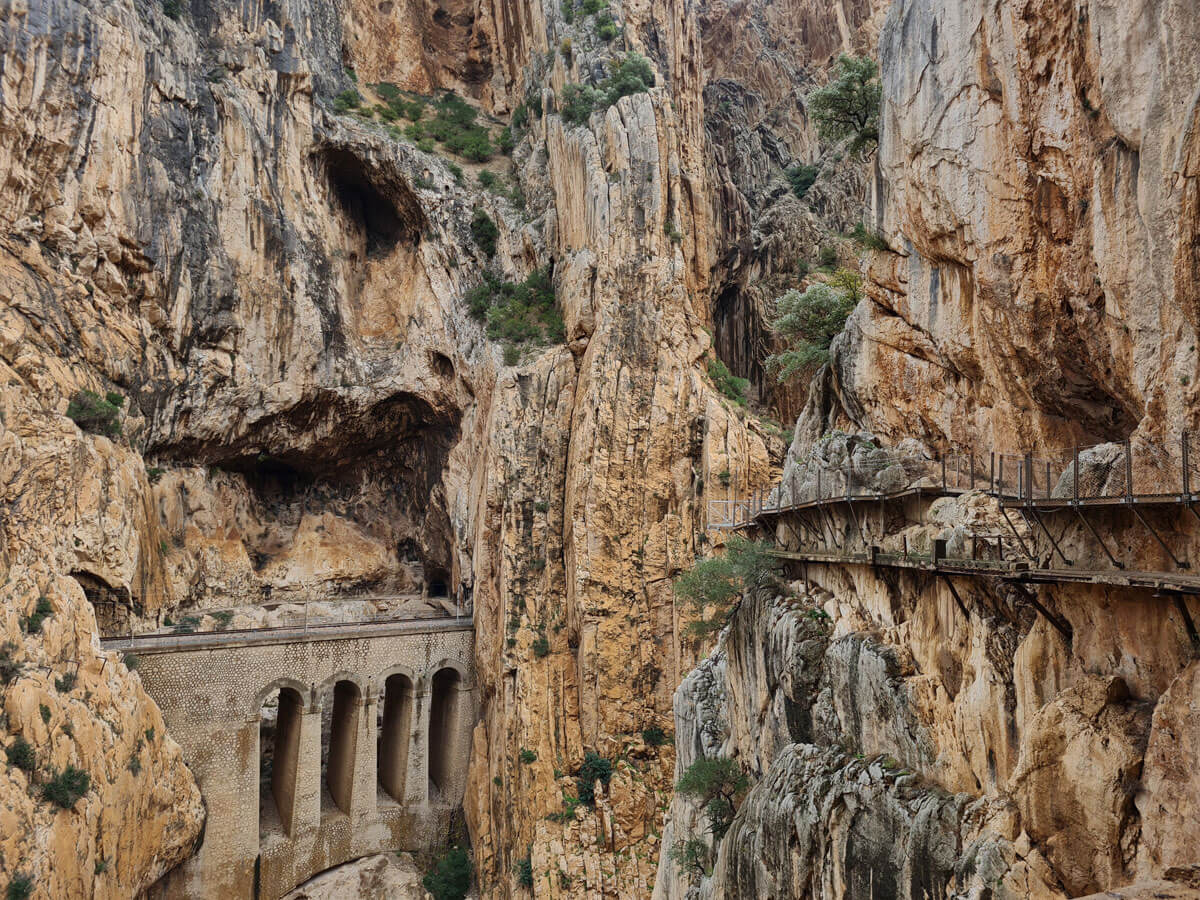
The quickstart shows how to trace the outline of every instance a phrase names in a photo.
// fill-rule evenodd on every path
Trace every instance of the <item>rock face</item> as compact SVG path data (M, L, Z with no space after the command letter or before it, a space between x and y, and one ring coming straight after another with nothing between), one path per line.
M746 605L724 646L688 678L701 649L682 639L672 578L710 548L705 503L773 482L784 434L722 393L707 371L720 358L781 416L800 414L791 462L835 425L978 451L997 442L1174 437L1193 415L1198 275L1197 19L1186 2L998 5L921 0L617 1L600 17L556 0L229 3L224 0L10 0L0 7L0 576L4 576L4 638L23 667L5 689L5 745L25 736L46 768L86 763L93 786L72 812L51 813L15 767L0 782L6 809L0 879L28 873L47 895L134 896L191 849L204 821L196 789L137 678L100 651L95 637L207 610L379 596L451 600L474 613L480 700L465 812L483 897L517 895L516 863L529 857L538 896L676 896L687 880L659 858L701 815L670 792L675 772L699 755L734 752L755 779L736 829L745 848L723 847L697 889L715 895L860 892L887 871L896 897L992 883L1046 897L1113 886L1122 876L1161 879L1186 853L1190 807L1163 799L1188 787L1196 680L1182 619L1161 604L1084 590L1056 599L1075 636L1071 648L1024 603L972 594L969 626L940 587L832 572L816 599L835 625L767 597ZM869 260L870 289L813 388L777 386L763 369L772 299L826 246L848 264L859 249L842 235L867 216L892 248ZM879 157L854 160L816 142L803 100L839 51L877 48L885 90ZM387 97L382 83L413 98L453 88L496 136L509 126L514 149L487 164L499 182L486 189L478 164L404 132L372 108ZM517 345L465 299L486 271L514 283L540 268L551 272L563 338ZM581 116L563 115L568 85L600 82L629 50L646 56L654 83ZM121 428L78 428L65 413L83 389L110 395ZM617 761L594 806L567 804L587 751ZM817 179L802 199L789 190L784 168L813 163ZM54 608L43 637L20 629L43 593ZM990 512L960 504L922 534ZM676 747L647 739L675 710ZM78 670L76 687L50 692L53 681ZM775 787L805 782L785 803ZM479 225L495 223L494 252Z

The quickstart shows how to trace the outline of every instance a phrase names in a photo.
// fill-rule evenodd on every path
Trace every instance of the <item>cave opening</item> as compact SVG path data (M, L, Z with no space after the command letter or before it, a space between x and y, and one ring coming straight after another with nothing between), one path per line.
M364 234L368 256L386 255L401 242L415 242L417 234L405 221L396 207L372 182L365 166L359 158L346 150L332 149L323 154L324 164L332 194L343 212Z

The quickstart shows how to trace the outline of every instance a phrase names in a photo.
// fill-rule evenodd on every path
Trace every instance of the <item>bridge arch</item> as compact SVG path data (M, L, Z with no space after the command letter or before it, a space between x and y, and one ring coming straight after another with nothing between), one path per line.
M255 722L259 721L263 705L274 692L286 688L293 690L301 697L305 706L311 708L313 689L310 684L290 677L278 677L267 684L256 693L247 708L247 720Z

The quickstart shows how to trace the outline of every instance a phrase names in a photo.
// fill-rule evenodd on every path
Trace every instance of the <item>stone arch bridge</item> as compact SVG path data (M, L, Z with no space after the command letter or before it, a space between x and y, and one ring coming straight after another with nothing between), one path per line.
M403 621L319 628L139 637L134 647L143 684L162 709L166 723L199 783L208 813L199 851L149 891L155 898L277 898L322 870L374 852L432 849L445 840L453 810L461 804L475 712L472 622L468 619ZM105 649L130 649L128 640L105 640Z

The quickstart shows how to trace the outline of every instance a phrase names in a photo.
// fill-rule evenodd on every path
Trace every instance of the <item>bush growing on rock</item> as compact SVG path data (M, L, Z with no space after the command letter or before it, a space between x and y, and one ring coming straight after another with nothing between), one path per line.
M530 855L516 861L514 868L519 886L528 888L532 888L534 883L532 865Z
M709 819L711 832L716 840L723 838L732 822L738 804L749 784L748 779L734 760L724 757L697 759L683 774L676 786L677 793L698 799Z
M776 299L777 315L773 323L774 330L790 344L789 348L768 358L767 367L781 382L798 375L809 376L829 360L829 350L834 337L840 332L861 296L861 276L843 269L828 283L812 284L802 292L792 289Z
M679 576L674 583L675 592L690 604L697 618L687 625L683 632L699 638L715 633L724 626L737 600L743 591L769 583L779 568L779 561L771 552L771 545L766 542L754 542L740 536L730 538L724 556L713 556L699 562L689 571Z
M578 800L582 803L589 805L595 805L595 782L600 781L607 790L611 779L613 768L611 760L601 756L593 751L587 751L583 762L580 767L576 781Z
M749 380L734 376L723 361L713 356L707 364L707 371L717 389L726 397L739 405L744 406L746 402L745 393L750 384Z
M558 343L565 338L565 326L556 305L556 298L549 268L535 270L521 282L508 282L488 272L484 273L483 281L465 296L470 315L478 321L486 322L489 339L505 342L508 346L515 347L531 342Z
M21 665L12 658L17 648L15 642L7 641L0 645L0 685L8 685L21 673Z
M644 742L649 746L654 747L658 747L667 743L669 739L665 731L660 726L652 726L642 731L642 737Z
M334 100L334 109L341 114L359 108L362 102L362 97L356 89L352 88L348 88L337 95Z
M122 433L119 418L124 399L120 394L109 392L105 398L96 393L88 390L81 390L75 394L68 406L66 413L83 431L113 437Z
M41 786L42 798L64 809L72 809L78 800L89 790L91 782L89 774L69 764L62 772L55 772L50 779Z
M32 877L18 873L13 875L6 889L5 896L5 900L26 900L31 896L34 885Z
M598 93L595 88L587 85L569 84L564 87L560 103L560 114L564 120L571 124L578 125L586 124L598 101Z
M33 634L40 633L45 619L49 618L53 613L53 608L48 599L44 597L40 597L36 603L34 611L25 621L25 629L27 633Z
M484 210L476 209L470 224L471 233L476 243L488 257L494 256L496 249L496 244L499 234L499 230L496 224Z
M792 190L797 198L803 198L814 183L818 174L818 167L810 164L802 164L786 170L786 175Z
M433 868L422 880L423 887L437 900L463 900L470 888L472 872L472 865L466 850L460 847L452 847L436 861Z
M9 764L28 772L33 772L36 767L36 754L33 748L23 736L18 736L12 744L4 750Z
M694 837L679 841L669 850L669 858L687 873L698 876L706 876L710 874L709 853L708 845L701 839Z
M569 84L564 87L559 106L560 115L570 124L579 125L585 124L594 110L607 108L623 97L647 91L654 86L656 79L648 60L637 52L630 52L611 66L609 75L595 87L589 85Z
M826 85L813 91L808 97L808 111L815 123L819 136L825 140L835 142L850 138L849 151L854 153L878 142L878 123L881 99L881 85L877 77L877 65L868 57L853 57L843 53L838 60L836 76Z

